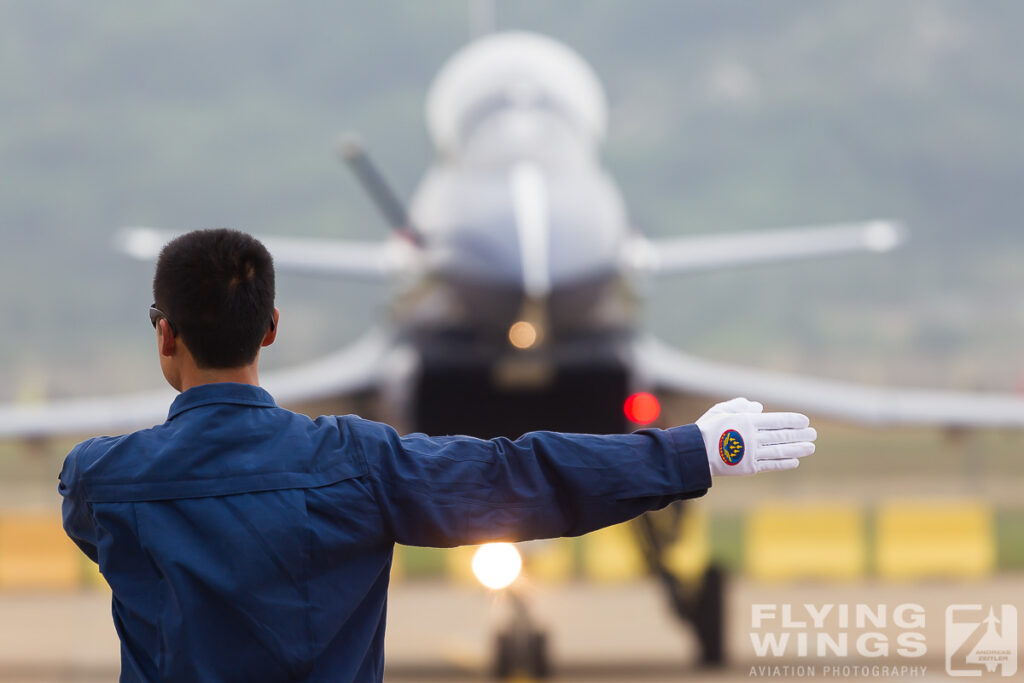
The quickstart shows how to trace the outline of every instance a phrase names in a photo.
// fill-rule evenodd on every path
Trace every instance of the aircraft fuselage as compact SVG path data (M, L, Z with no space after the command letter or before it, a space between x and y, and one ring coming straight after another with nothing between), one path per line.
M451 59L438 75L428 100L428 119L439 156L416 190L409 217L423 241L424 275L397 299L395 318L401 337L415 348L418 358L412 427L433 433L462 432L481 436L514 435L532 429L614 432L626 427L620 410L631 380L621 344L634 325L633 297L619 267L630 233L620 192L597 158L606 112L599 83L582 60L554 41L526 34L500 34L477 41ZM515 325L529 325L533 337L524 345L515 338Z

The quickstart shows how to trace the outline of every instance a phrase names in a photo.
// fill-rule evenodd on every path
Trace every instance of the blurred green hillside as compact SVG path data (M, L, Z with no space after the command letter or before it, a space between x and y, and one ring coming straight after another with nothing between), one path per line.
M656 288L649 309L651 327L693 351L727 360L882 383L1012 389L1024 380L1018 347L1024 337L1023 184L1024 4L1012 2L644 2L497 2L498 27L538 30L568 43L591 63L603 81L613 110L605 157L638 227L656 236L897 216L911 225L914 240L900 253L691 276ZM380 220L332 154L340 132L358 130L401 193L409 197L433 153L422 121L422 102L435 70L469 38L467 6L462 0L301 3L156 3L10 0L0 5L0 396L113 391L159 384L146 317L151 265L129 262L109 249L118 227L143 224L186 228L228 225L256 232L371 237L385 234ZM267 365L282 365L325 352L354 337L383 306L386 290L329 281L281 277L279 297L286 327Z

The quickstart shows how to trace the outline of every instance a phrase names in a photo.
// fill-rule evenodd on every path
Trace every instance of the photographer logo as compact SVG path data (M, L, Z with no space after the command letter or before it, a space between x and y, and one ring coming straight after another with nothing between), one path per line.
M946 670L949 675L960 677L976 677L992 674L1008 677L1017 673L1018 655L1018 614L1015 605L1004 604L998 607L978 604L959 604L949 606L946 611Z

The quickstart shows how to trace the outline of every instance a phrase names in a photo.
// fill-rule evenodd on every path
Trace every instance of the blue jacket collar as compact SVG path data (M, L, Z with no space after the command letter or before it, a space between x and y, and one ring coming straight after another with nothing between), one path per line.
M276 403L271 395L261 387L247 384L226 382L205 384L193 387L179 394L171 404L168 415L169 421L181 413L200 406L212 404L232 404L262 407L275 407Z

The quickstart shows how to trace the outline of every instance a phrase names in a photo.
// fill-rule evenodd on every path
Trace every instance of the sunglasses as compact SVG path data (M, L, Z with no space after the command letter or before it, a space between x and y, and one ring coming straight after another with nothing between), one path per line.
M177 336L177 331L175 325L170 320L166 314L156 307L155 306L155 302L149 309L149 319L155 330L158 320L163 317L168 323L173 336ZM275 324L272 317L269 327L272 332L275 328Z
M164 313L159 309L155 307L155 302L149 309L149 319L155 330L158 321L161 317L166 320L173 336L177 336L177 331L175 325L170 320L165 313Z

